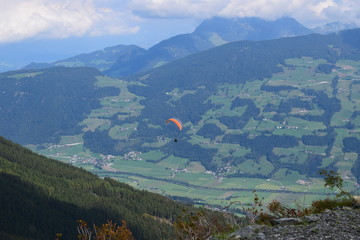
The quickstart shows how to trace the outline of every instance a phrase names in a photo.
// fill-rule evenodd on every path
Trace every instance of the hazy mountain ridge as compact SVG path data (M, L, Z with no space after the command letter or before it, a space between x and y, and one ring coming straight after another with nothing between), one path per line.
M294 19L293 18L285 17L272 21L268 21L263 19L254 17L225 19L227 18L214 17L214 18L205 21L197 27L193 34L195 34L210 39L212 34L216 34L225 42L232 42L242 40L266 40L310 34L312 31L303 26Z
M119 46L109 47L102 50L95 51L91 53L78 55L73 57L47 64L45 63L32 63L26 66L24 69L36 69L47 68L56 66L69 67L93 67L99 69L100 71L104 71L111 67L119 58L125 59L129 59L135 55L139 55L143 54L146 50L137 46L133 45L117 45Z
M262 40L310 34L312 32L291 18L281 18L274 21L269 21L259 18L227 18L215 17L204 21L199 25L193 33L181 34L162 41L147 50L134 46L120 46L108 48L103 50L88 54L84 54L52 63L48 66L62 66L73 67L82 66L95 67L102 71L107 75L115 77L121 77L148 70L161 65L183 57L217 46L230 42L242 40ZM45 64L33 64L24 67L27 69L42 67Z
M120 77L133 74L139 72L149 70L161 64L165 63L217 46L230 42L242 40L259 40L272 39L290 36L302 35L311 33L311 31L302 26L295 20L291 18L284 18L273 21L269 21L258 18L234 18L230 19L218 17L213 18L205 21L197 27L194 33L178 35L163 41L150 48L144 56L139 56L136 61L139 64L137 72L118 72L122 68L123 64L128 65L120 60L104 73L114 77Z
M334 22L326 24L325 25L310 29L314 32L322 34L327 34L337 32L348 29L354 29L359 27L354 23L345 23L337 22Z
M266 21L262 19L253 17L245 18L225 18L214 17L214 18L205 20L194 33L190 33L193 37L199 33L197 37L202 39L192 40L195 44L199 43L204 46L199 46L199 50L219 45L230 41L245 40L259 40L308 34L314 32L325 34L351 28L355 28L356 24L335 23L331 23L309 30L291 18L285 17L272 21ZM97 60L93 53L89 53L83 54L65 59L61 57L68 51L65 44L72 45L74 41L78 44L79 41L87 41L80 39L77 40L71 39L50 41L45 39L40 41L31 41L20 43L8 44L0 47L4 55L0 62L0 71L6 71L16 69L27 64L25 68L38 68L54 66L56 64L59 66L95 66L101 70L106 70L113 62L113 60L104 62L101 59ZM121 76L128 75L140 69L128 69L126 61L120 59L117 65L117 70L113 69L111 74ZM174 56L170 59L153 59L154 61L147 59L147 64L143 63L141 70L150 69L164 63L164 60L168 61L174 58ZM109 58L121 58L123 54L116 54ZM210 23L215 26L222 26L222 28L215 29L209 25ZM232 32L224 32L224 28L229 30ZM123 45L124 48L132 46L130 45ZM123 69L120 65L122 64L126 65ZM30 60L32 57L39 60ZM46 44L47 48L42 49ZM22 54L17 54L18 50ZM47 62L47 64L37 62L43 62ZM31 61L37 61L30 64ZM58 48L59 52L55 52ZM89 59L90 55L92 59Z

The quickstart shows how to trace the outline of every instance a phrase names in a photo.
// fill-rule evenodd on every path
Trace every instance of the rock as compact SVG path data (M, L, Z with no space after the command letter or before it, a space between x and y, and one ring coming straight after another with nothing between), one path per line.
M258 233L262 226L258 225L249 225L245 227L240 228L229 236L230 238L239 239L254 239ZM262 239L261 237L260 239Z
M357 204L360 204L360 196L353 196L353 197Z
M271 221L275 224L273 225L289 225L300 224L304 222L299 218L281 218L279 219L275 219Z
M320 220L320 218L318 216L314 215L308 215L310 216L305 216L304 219L305 222L310 223L316 222Z
M262 240L266 240L267 239L265 234L263 232L259 232L257 236L258 238L258 239Z
M360 196L353 196L353 197L355 201L355 206L356 208L360 208Z
M286 223L285 225L280 224L273 226L263 226L262 228L258 228L257 232L262 232L255 235L251 238L243 238L241 239L270 240L295 240L318 239L329 239L340 240L344 239L355 240L360 240L360 209L338 209L336 210L329 210L319 214L303 217L302 220L298 218L291 218L279 220ZM293 225L288 223L292 222L296 223ZM301 222L304 224L297 224Z
M263 225L250 225L241 228L229 235L227 239L256 240L289 240L326 239L340 240L344 239L351 240L360 240L360 209L347 208L343 209L329 210L319 214L315 214L301 218L284 218L276 220L279 223L273 226Z

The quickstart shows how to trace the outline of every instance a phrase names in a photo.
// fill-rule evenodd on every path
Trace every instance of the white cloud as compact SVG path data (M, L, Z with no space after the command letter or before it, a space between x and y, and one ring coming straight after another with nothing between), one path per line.
M0 0L0 42L8 42L17 41L32 37L65 38L71 36L95 35L110 34L118 34L135 32L139 29L135 27L130 27L126 19L128 19L127 13L119 13L107 8L97 8L92 0L14 0L10 1L6 0Z
M310 25L322 24L335 21L352 22L359 22L360 0L131 0L129 5L135 13L143 17L188 17L207 18L213 16L238 17L246 17L255 16L267 19L275 19L284 16L289 16L294 18L305 24Z
M217 15L218 12L226 6L229 0L130 0L129 7L136 13L143 17L161 17L165 18L172 17L188 17L205 18Z
M357 23L359 27L360 25L360 1L354 0L343 0L338 3L337 2L339 1L335 1L334 0L335 4L323 9L323 15L328 19L341 21L347 23Z
M306 26L310 27L336 21L347 23L357 23L360 27L360 0L354 0L10 0L0 0L0 43L17 41L33 37L50 38L66 38L72 36L95 36L129 34L139 32L139 26L148 26L151 18L159 18L166 21L166 18L190 18L203 19L215 16L234 17L259 17L267 19L274 19L284 16L293 17Z

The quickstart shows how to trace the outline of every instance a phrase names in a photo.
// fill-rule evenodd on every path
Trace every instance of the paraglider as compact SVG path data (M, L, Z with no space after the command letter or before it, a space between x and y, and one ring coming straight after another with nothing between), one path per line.
M170 119L166 120L166 123L173 122L175 125L176 123L176 125L180 131L182 130L183 126L180 120L175 118L168 118ZM178 142L178 141L175 137L174 142Z
M166 123L169 123L170 121L176 124L180 131L181 131L183 127L181 121L175 118L168 118L170 119L166 120Z

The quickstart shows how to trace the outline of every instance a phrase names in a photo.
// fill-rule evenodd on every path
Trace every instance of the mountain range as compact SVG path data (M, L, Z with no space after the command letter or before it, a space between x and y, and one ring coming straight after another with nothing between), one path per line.
M119 58L118 68L125 61L127 54L123 52L124 48L130 47L128 51L132 51L132 47L138 48L136 53L132 54L131 58L140 54L151 55L151 51L135 46L121 45L123 46L115 46L94 52L77 55L73 57L64 58L64 56L71 56L69 45L78 45L84 42L85 45L98 44L97 40L89 40L85 38L73 38L62 40L38 40L34 39L21 42L5 44L0 45L0 72L19 69L25 66L25 68L39 68L52 66L56 65L61 66L95 66L103 71L111 67L117 61L115 59ZM154 45L155 51L160 49L168 44L173 40L179 40L184 39L184 35L192 35L185 39L188 44L193 44L195 49L202 49L222 44L226 42L240 40L261 40L289 36L301 35L313 32L325 34L351 28L356 28L356 24L346 24L339 22L331 23L311 29L307 29L292 18L286 17L271 21L267 21L263 19L251 17L247 18L228 18L214 17L214 18L203 21L193 33L179 35L163 41L158 44ZM166 62L183 54L193 53L194 49L188 49L180 44L179 49L175 54L166 49L162 51L169 52L171 59L164 58ZM132 73L135 69L129 69L125 68L120 71L112 68L109 74L121 75ZM143 67L153 67L165 63L161 60L152 62L147 62L151 59L144 59ZM112 48L118 49L113 52L109 57L109 53ZM100 54L104 56L93 58L92 55ZM176 43L168 46L177 49Z
M273 176L281 169L287 169L308 176L316 176L318 168L323 166L336 167L336 159L347 152L358 141L350 134L357 130L356 90L358 74L357 63L359 56L359 29L324 36L318 34L264 41L241 41L227 44L195 54L156 68L149 72L131 76L123 83L104 76L100 71L88 68L56 68L2 73L2 135L23 144L55 142L63 135L83 134L84 146L93 152L116 155L123 155L134 150L145 152L160 151L167 156L172 155L194 161L200 161L208 170L215 170L228 163L238 168L249 161L255 161L256 165L266 164L272 166L266 170L235 171L235 175L269 177ZM184 130L179 134L163 123L167 118L175 115L185 123ZM167 141L159 141L178 134L182 140L175 144ZM356 167L359 161L353 158L353 173L358 177ZM125 135L121 131L122 126L133 126ZM346 97L344 91L353 94ZM303 130L291 132L291 128Z
M177 198L190 200L200 205L223 206L230 202L243 202L254 189L266 195L267 199L286 196L287 200L305 193L315 197L322 197L325 193L317 186L320 169L337 170L346 180L346 186L353 191L358 191L360 176L360 108L359 84L360 80L360 29L347 30L326 35L311 34L294 20L287 18L267 23L285 26L263 29L259 27L266 23L260 19L235 19L227 20L216 18L204 22L191 34L185 34L166 40L147 50L134 46L117 46L50 64L34 64L23 70L0 73L0 135L47 156L85 168L103 177L108 176L144 189ZM182 123L182 131L171 123L165 123L168 118L178 118ZM253 40L233 41L243 36Z
M57 61L51 64L40 64L32 63L25 67L25 69L49 67L52 66L64 66L69 67L84 66L95 67L102 71L107 75L114 77L122 77L143 71L149 70L171 61L217 46L230 42L241 40L261 40L309 34L311 31L300 24L294 19L286 17L271 21L253 17L245 18L227 18L215 17L204 21L197 27L193 33L178 35L162 41L147 50L132 45L128 46L122 45L104 49L104 50L72 57L67 59Z
M358 63L360 46L358 41L360 33L358 29L325 36L315 34L299 37L253 42L240 41L228 44L193 55L155 69L145 74L130 77L129 81L142 82L143 86L134 85L129 87L129 91L145 99L139 102L144 107L138 116L122 120L112 118L112 124L108 129L128 123L138 123L136 131L129 135L120 149L118 141L107 145L103 153L122 154L135 147L128 140L139 139L143 142L156 142L155 136L169 137L175 133L161 124L167 116L176 116L185 123L185 131L178 136L184 139L179 143L168 143L160 148L162 152L194 161L200 161L209 170L217 169L225 163L238 165L239 176L248 174L239 168L245 161L254 161L261 167L256 173L265 177L272 177L282 168L298 172L310 176L317 176L320 167L336 168L337 161L333 161L349 151L356 151L358 143L353 133L357 131L357 94L353 87L357 85L359 77ZM84 134L85 146L98 151L102 140L94 144L95 136L104 136L107 130L98 130ZM352 172L359 179L357 168L360 160L356 160ZM141 147L136 148L143 151L151 151L152 147ZM262 164L270 165L267 170L261 169ZM228 153L221 149L228 143ZM195 135L201 139L196 140Z
M356 24L352 23L347 23L335 22L331 22L333 23L328 23L322 26L321 26L314 28L311 29L313 32L323 34L329 34L335 32L336 32L347 29L354 29L358 27Z

